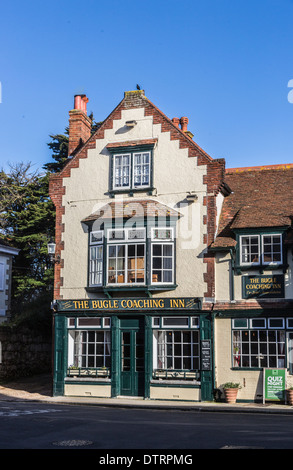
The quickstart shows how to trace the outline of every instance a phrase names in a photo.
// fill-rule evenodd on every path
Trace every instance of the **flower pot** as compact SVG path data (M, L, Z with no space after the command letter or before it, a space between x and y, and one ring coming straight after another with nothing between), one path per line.
M226 388L228 389L224 389L224 393L226 402L229 403L236 403L236 400L238 392L238 388Z
M287 404L289 405L293 405L293 390L289 389L291 390L286 390L287 400Z

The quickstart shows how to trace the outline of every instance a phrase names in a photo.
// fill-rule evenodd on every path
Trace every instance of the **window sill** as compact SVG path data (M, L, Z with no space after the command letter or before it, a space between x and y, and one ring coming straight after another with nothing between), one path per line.
M261 275L264 271L277 270L282 270L285 274L287 270L289 265L288 264L270 265L264 265L258 264L260 265L236 265L235 268L236 274L242 274L243 271L250 271L254 270L260 272Z
M176 284L168 285L164 284L156 286L152 285L148 286L145 285L141 286L135 285L131 285L127 284L129 285L125 285L119 286L118 285L112 286L90 286L85 288L87 292L102 292L106 293L113 292L138 291L144 292L149 293L147 292L160 291L174 290L178 287L177 286Z
M190 385L195 386L200 386L201 384L201 382L197 380L193 379L183 379L179 380L165 379L154 379L150 381L150 385L153 386L169 386L173 385L182 386L186 386Z
M77 383L75 382L82 383L87 382L87 383L91 382L92 383L103 383L108 382L106 383L111 383L111 378L105 377L97 377L81 376L83 377L75 376L66 376L65 378L65 382L68 383Z
M145 192L149 195L152 195L155 188L153 187L147 186L149 187L137 188L131 188L113 189L108 191L110 192L108 192L111 198L114 198L116 194L128 194L130 198L134 196L134 193Z

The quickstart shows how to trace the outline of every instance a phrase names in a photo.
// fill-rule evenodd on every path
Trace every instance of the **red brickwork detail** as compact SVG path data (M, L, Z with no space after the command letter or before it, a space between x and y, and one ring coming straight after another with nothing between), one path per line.
M91 132L91 120L85 113L80 110L75 110L69 111L69 139L68 154L72 155L90 138Z
M170 140L178 140L180 149L188 148L188 157L197 157L197 166L206 165L207 169L207 175L203 177L203 182L207 187L207 192L208 196L205 196L203 204L207 207L207 215L204 216L203 223L207 228L207 233L203 238L204 242L208 248L214 240L216 228L216 209L215 198L224 179L225 165L224 159L214 160L207 154L192 140L190 136L182 131L153 104L144 95L142 91L136 92L126 92L124 98L106 119L100 127L75 154L69 161L63 170L57 175L53 175L50 182L50 195L56 207L56 233L55 237L56 245L56 254L60 255L65 246L61 241L62 232L64 231L64 225L62 219L65 209L62 205L62 197L65 193L65 188L63 184L63 178L70 177L71 168L78 168L80 158L87 158L87 151L96 147L96 139L103 139L105 130L113 128L113 121L121 119L121 110L144 107L145 116L153 116L153 124L161 124L161 132L170 132ZM204 276L204 280L207 284L207 290L204 296L214 298L215 288L215 261L214 254L208 251L204 256L204 262L207 266L207 271ZM54 299L61 299L60 288L63 284L63 279L61 276L61 269L64 265L63 259L60 264L55 265Z

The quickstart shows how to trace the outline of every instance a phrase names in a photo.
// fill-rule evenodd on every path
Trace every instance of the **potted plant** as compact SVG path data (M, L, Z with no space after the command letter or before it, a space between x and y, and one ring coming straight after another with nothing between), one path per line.
M293 386L289 387L286 391L287 401L288 405L293 405Z
M225 401L228 403L236 403L236 402L238 391L241 387L239 383L228 382L222 385L224 391Z

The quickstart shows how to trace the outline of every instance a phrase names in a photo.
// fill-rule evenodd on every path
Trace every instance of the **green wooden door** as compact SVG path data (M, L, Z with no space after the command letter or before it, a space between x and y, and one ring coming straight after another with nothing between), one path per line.
M144 396L144 382L145 378L144 367L145 362L144 357L144 328L143 321L140 319L130 318L121 320L120 341L121 378L120 394L127 396Z

